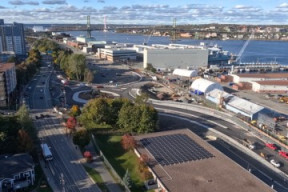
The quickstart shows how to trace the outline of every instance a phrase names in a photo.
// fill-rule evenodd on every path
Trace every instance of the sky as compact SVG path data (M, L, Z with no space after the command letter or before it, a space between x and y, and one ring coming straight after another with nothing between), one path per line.
M196 0L0 0L0 18L4 19L5 23L17 22L27 24L60 24L64 23L71 24L81 23L82 24L86 23L87 14L91 19L91 24L103 24L105 16L107 24L149 24L172 25L174 17L178 24L207 24L211 23L228 24L288 24L288 0Z

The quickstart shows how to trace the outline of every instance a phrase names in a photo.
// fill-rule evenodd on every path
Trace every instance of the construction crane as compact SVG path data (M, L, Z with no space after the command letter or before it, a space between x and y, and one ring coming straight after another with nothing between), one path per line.
M248 39L245 43L241 49L238 54L238 57L236 59L236 63L241 59L242 55L243 54L251 39L255 37L254 36L255 31L253 29L252 32Z
M91 28L90 21L90 16L87 16L87 38L91 38L91 30L92 32Z

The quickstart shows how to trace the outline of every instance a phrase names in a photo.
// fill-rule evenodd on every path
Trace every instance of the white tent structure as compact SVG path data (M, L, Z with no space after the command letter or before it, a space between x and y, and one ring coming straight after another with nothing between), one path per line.
M190 87L190 89L196 93L197 92L198 94L201 93L205 94L215 89L220 89L218 90L223 91L223 89L221 85L217 83L201 78L194 80Z
M189 78L198 76L198 72L195 70L179 69L175 69L172 74L175 75L184 77L188 77Z

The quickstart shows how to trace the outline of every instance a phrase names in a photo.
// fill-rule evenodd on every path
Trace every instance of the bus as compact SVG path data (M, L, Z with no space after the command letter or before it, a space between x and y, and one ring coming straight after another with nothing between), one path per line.
M46 143L42 143L44 144L41 144L42 152L42 154L44 158L46 161L50 161L53 160L53 156L50 150L50 149Z

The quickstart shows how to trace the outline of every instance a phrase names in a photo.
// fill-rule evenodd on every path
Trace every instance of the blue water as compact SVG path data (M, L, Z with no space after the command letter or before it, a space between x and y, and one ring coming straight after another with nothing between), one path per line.
M244 63L245 62L276 62L280 64L288 65L288 42L282 41L255 41L251 40L243 53L240 61ZM157 37L153 36L149 37L144 35L124 34L108 32L92 31L92 36L96 38L97 41L114 41L120 43L125 43L142 44L146 42L148 45L155 44L168 44L172 41L167 37ZM184 39L180 39L182 40L175 42L181 44L185 44L198 45L201 41L210 44L216 44L219 46L223 47L223 50L226 50L235 55L239 55L238 54L245 43L245 40L228 40L224 41L218 40L202 40ZM75 37L81 35L86 35L86 31L69 31L69 33Z

